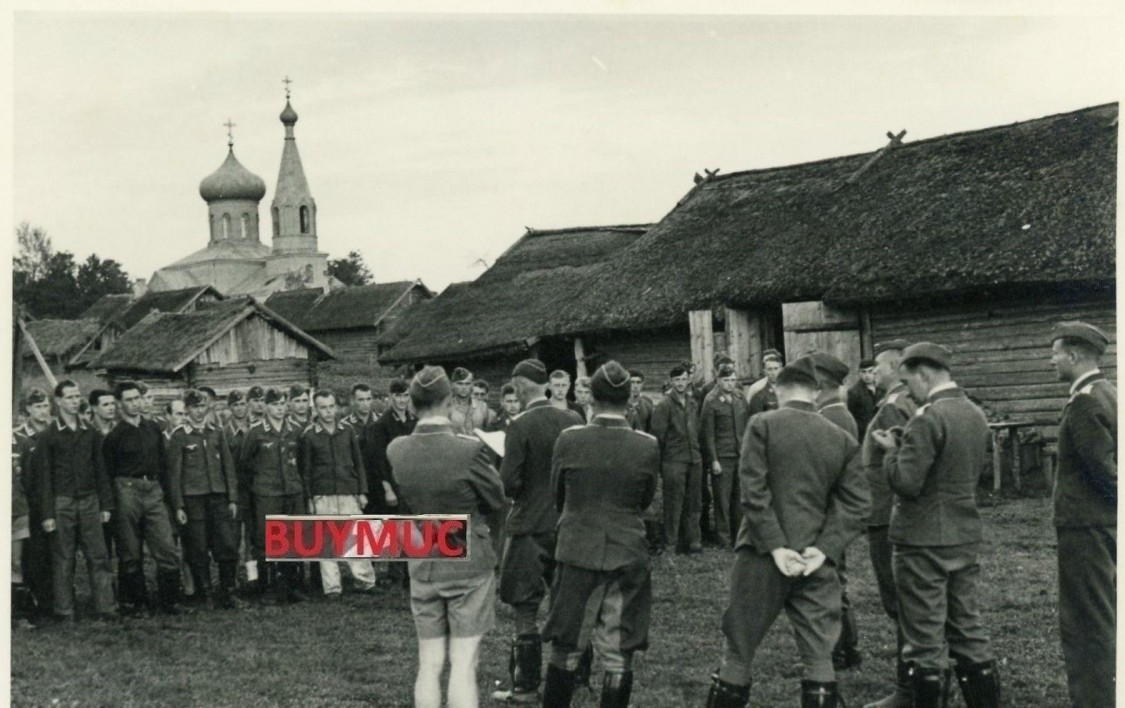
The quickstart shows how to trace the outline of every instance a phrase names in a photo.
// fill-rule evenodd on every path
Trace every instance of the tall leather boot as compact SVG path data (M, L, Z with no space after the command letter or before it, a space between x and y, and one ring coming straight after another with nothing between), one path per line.
M587 646L580 658L574 673L575 675L575 685L577 686L589 688L592 669L593 653L592 646Z
M967 708L996 708L1000 706L1001 694L999 677L995 660L971 664L957 664L956 673L958 683Z
M712 682L704 708L745 708L748 704L751 685L739 686L722 681L717 673L712 675Z
M164 571L158 571L157 576L158 600L158 608L161 613L175 616L189 613L181 604L181 589L179 569Z
M864 708L912 708L910 666L899 660L896 664L896 682L894 692L880 700L865 705Z
M858 632L854 614L851 610L850 603L845 592L841 618L841 634L833 650L832 657L834 670L841 671L859 667L862 663L862 656L858 649Z
M575 672L558 667L550 663L547 668L546 681L544 686L542 708L569 708L575 687Z
M840 708L843 704L839 696L837 682L820 682L808 680L801 680L801 708Z
M234 595L237 582L237 561L221 561L219 565L219 585L215 595L215 606L222 609L243 609L247 604Z
M542 650L540 634L525 634L517 636L513 644L510 662L510 669L512 681L512 690L510 700L519 703L532 703L538 701L538 690L541 678L542 662Z
M119 598L124 614L139 614L148 610L150 605L146 583L143 571L137 568L127 568L123 571L120 583L120 593Z
M604 676L600 704L600 708L628 708L633 682L633 672L629 670L621 672L606 672Z
M912 708L946 708L948 695L948 683L946 671L939 669L921 668L914 666L911 670L911 685L913 700Z

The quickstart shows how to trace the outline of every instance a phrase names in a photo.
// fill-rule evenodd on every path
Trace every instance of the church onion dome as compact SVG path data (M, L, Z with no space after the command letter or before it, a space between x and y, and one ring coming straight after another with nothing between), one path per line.
M222 165L214 172L202 180L199 187L200 196L208 203L220 200L243 200L260 201L266 193L266 186L262 179L245 168L236 158L232 148Z
M286 106L285 107L279 116L282 123L287 126L292 126L298 121L298 115L287 100Z

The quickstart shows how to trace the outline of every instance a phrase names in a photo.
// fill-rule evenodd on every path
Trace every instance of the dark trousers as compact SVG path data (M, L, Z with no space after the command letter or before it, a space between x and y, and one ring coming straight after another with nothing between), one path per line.
M228 497L224 493L184 496L184 509L188 519L183 532L185 555L190 568L197 594L209 595L211 588L211 559L226 569L223 574L227 585L223 590L230 590L233 579L231 572L238 562L238 540L236 522L231 518Z
M867 533L868 537L869 555L872 565L882 606L888 617L897 622L898 612L892 562L893 548L888 536L889 526L869 527Z
M34 598L40 613L50 614L54 603L52 546L51 541L53 534L49 534L42 530L41 519L32 513L30 525L30 537L24 541L22 552L22 567L24 583Z
M927 669L946 669L951 656L959 664L973 664L994 659L980 616L978 587L980 579L980 568L978 560L979 543L942 547L926 547L894 545L893 564L898 603L898 616L904 642L902 660Z
M738 485L739 461L737 457L720 457L721 474L717 475L712 474L708 471L707 478L712 491L712 501L714 512L714 529L719 542L724 546L730 546L732 538L736 538L741 519L741 504L736 490Z
M663 512L666 538L669 546L676 550L681 544L681 529L683 533L682 545L689 547L699 546L701 542L700 518L701 510L701 463L693 463L666 461L661 464L663 496Z
M116 520L116 539L120 561L127 573L140 572L142 567L142 542L146 545L157 567L157 573L179 573L179 555L176 548L168 508L164 500L163 492L158 482L126 478L115 478L114 483L117 501Z
M112 586L112 572L104 543L99 500L94 493L80 497L55 497L55 515L56 529L52 534L53 583L54 587L54 611L56 615L69 617L74 615L74 578L77 550L80 546L85 559L93 596L95 612L102 613L113 612L115 603Z
M731 577L730 600L722 619L722 630L726 640L726 650L720 676L722 680L737 685L746 685L750 682L752 661L758 648L781 611L785 610L792 625L806 680L829 682L835 678L831 656L833 648L840 634L840 588L836 568L827 563L811 575L793 578L783 575L777 568L771 556L744 547L738 550Z
M1116 529L1109 527L1058 528L1059 621L1063 654L1071 703L1082 708L1112 708L1115 704L1116 551Z
M254 502L257 525L258 561L259 573L264 573L267 568L265 560L265 527L266 517L270 515L298 515L306 513L305 502L301 494L280 496L254 496ZM300 564L292 561L271 563L269 575L276 590L280 592L296 590L300 580Z
M505 543L500 575L499 591L500 599L505 603L512 606L516 613L517 634L537 633L536 618L537 610L553 581L555 566L554 552L556 539L553 533L543 534L518 534L510 536Z

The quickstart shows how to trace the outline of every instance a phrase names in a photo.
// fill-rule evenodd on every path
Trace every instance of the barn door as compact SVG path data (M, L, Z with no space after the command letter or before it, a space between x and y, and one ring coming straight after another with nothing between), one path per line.
M827 352L837 357L847 364L852 371L846 383L850 385L855 380L857 367L863 356L864 346L860 311L829 306L819 301L787 303L782 305L785 347L787 362L814 351Z

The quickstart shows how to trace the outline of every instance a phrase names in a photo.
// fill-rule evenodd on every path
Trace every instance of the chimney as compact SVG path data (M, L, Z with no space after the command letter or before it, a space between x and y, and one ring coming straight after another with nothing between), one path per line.
M140 298L146 294L147 290L147 281L143 278L137 278L133 285L133 295L134 299Z

